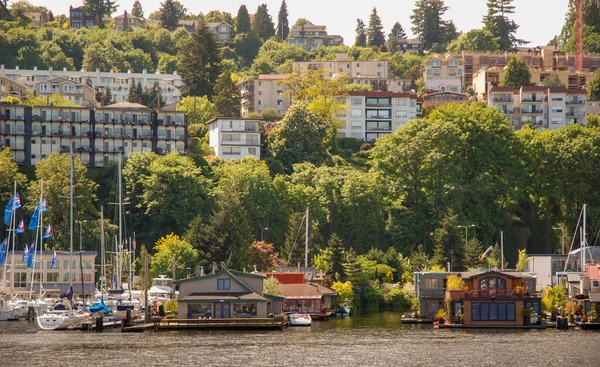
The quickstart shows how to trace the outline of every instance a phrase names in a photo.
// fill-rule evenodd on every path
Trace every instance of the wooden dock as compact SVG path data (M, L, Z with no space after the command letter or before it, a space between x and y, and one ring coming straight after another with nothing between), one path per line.
M129 326L123 327L122 327L121 331L124 332L142 332L156 329L158 324L152 323L140 323Z
M333 317L335 317L335 313L333 312L328 312L330 313L316 314L310 314L312 320L328 320Z
M234 318L232 319L163 319L157 325L157 330L205 330L209 329L232 330L281 330L288 326L285 319L281 318Z
M401 318L400 322L402 323L400 324L433 324L434 320L433 319L429 319L411 318Z
M452 324L440 324L437 328L444 329L498 329L502 330L507 329L530 330L542 330L548 328L548 326L544 324L540 325L499 325L495 326L489 325L474 325Z

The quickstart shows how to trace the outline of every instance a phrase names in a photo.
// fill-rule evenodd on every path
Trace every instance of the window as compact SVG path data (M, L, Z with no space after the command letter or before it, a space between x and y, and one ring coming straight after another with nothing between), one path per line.
M552 124L561 124L563 123L563 119L561 118L552 118Z
M59 282L59 273L57 272L53 272L51 273L47 273L46 276L46 281L49 282Z
M552 108L552 112L555 113L562 113L563 111L563 107L559 105L553 105Z
M233 306L233 317L256 317L257 315L257 303L234 303Z
M435 314L441 306L441 301L439 300L426 300L428 299L424 300L424 308L426 313L431 313Z
M515 321L515 303L503 303L481 302L472 303L471 307L472 321Z
M403 110L397 110L396 113L396 117L399 118L406 118L407 116L407 111Z
M407 106L408 102L407 103L407 99L396 99L396 106Z
M424 288L427 289L436 289L440 288L439 281L439 279L435 278L425 278L424 281Z
M256 148L252 147L250 148L248 148L248 154L251 155L256 156Z
M31 144L36 144L37 143L36 139L31 139Z
M362 105L362 97L352 97L351 100L351 104L354 106L358 106Z
M224 278L220 279L217 279L217 290L230 290L230 279L228 278Z
M240 147L223 147L223 155L228 156L232 156L239 155L241 154L241 150Z
M363 125L362 121L352 121L351 124L351 128L354 129L362 129Z
M362 117L362 110L360 109L352 109L351 116L355 118L358 117Z

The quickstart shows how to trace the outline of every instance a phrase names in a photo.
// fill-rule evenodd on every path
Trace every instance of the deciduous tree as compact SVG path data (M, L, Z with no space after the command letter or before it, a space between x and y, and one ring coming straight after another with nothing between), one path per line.
M511 86L515 88L515 89L519 89L523 86L527 86L531 85L531 75L527 63L524 59L517 59L514 55L509 61L499 84L501 86Z
M186 241L182 239L177 235L171 233L159 239L156 243L154 249L155 253L152 257L150 265L150 275L153 279L161 274L172 274L173 264L175 260L176 278L180 279L186 278L188 268L195 269L198 263L198 259L199 253Z

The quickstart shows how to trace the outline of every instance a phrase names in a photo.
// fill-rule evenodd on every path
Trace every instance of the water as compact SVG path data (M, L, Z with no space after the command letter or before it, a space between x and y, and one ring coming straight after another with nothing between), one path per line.
M45 332L38 330L36 325L23 322L0 323L0 366L70 365L85 366L333 366L510 366L591 366L600 363L600 332L571 330L567 332L552 329L521 331L461 330L433 329L431 325L400 325L398 313L383 313L374 315L315 322L311 328L289 328L283 331L259 331L253 332L221 331L149 332L136 334L120 333L118 329L102 333L74 331Z

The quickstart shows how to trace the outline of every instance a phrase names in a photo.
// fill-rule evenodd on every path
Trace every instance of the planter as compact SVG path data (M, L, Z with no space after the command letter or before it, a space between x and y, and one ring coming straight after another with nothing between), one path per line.
M527 326L531 325L531 320L529 316L524 316L524 325Z
M445 320L443 319L439 319L438 322L439 325L445 324Z

